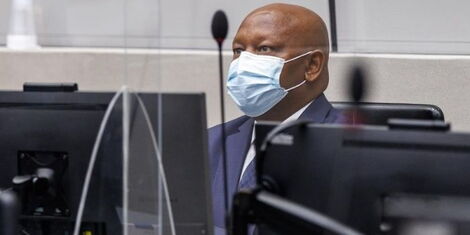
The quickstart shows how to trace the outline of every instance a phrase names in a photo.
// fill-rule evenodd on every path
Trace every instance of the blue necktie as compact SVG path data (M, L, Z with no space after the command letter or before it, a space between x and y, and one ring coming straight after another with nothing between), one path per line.
M240 189L251 189L255 187L256 185L256 174L255 159L253 159L248 166L243 174L238 187Z

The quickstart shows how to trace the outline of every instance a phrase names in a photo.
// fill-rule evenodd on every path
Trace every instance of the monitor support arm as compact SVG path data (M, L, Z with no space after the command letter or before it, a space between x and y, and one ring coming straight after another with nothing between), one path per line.
M312 234L312 232L318 230L319 227L333 232L338 234L353 235L357 235L362 234L334 220L315 211L271 193L263 190L239 191L234 197L232 209L231 225L229 235L248 235L248 224L264 224L284 234Z
M20 204L15 193L11 190L6 190L4 191L0 190L0 235L13 235L18 234L16 228L17 230L18 217L20 209Z

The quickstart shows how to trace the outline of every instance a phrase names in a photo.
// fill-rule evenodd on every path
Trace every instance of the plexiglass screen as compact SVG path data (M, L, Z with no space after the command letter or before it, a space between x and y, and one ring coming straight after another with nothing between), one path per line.
M22 208L20 224L24 234L47 234L51 231L63 231L75 235L114 234L184 234L217 234L225 232L225 202L221 166L220 132L215 132L222 120L247 120L275 107L287 115L265 117L285 119L310 102L326 99L330 102L363 102L405 104L427 104L440 109L454 131L470 131L467 89L470 85L470 29L467 25L469 2L454 0L448 1L306 0L287 0L275 6L273 0L93 0L1 0L0 5L0 147L0 164L5 173L0 174L0 188L15 188L12 178L54 173L53 194L26 196L30 181L22 181L19 199L32 202ZM218 43L222 40L213 38L211 28L214 12L224 10L228 21L228 32L219 57ZM244 130L237 121L229 123L229 143L241 145L228 147L229 164L234 164L232 151L251 145L251 129L243 140L232 137ZM240 160L239 166L228 170L228 192L232 197L248 164ZM362 70L364 85L359 95L353 85L354 71ZM271 17L259 22L246 18L265 5L264 14ZM264 67L256 55L269 56L271 63ZM302 6L306 10L289 12L293 5ZM274 106L284 99L292 99L291 103ZM255 78L242 75L257 72ZM289 16L275 21L282 14Z

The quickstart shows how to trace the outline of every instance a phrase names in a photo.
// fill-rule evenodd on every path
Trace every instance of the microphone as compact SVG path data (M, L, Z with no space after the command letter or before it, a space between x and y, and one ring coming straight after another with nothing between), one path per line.
M367 85L365 80L366 80L362 67L358 65L356 65L353 69L351 75L351 84L350 82L351 97L354 103L357 104L365 97L366 93Z
M351 72L350 77L350 98L352 99L354 106L352 113L352 124L359 124L367 122L367 116L363 115L360 109L360 103L364 98L367 94L367 81L365 73L363 67L360 65L355 65Z
M225 213L227 216L229 212L228 203L228 188L227 165L226 140L225 120L224 83L223 68L222 45L227 35L228 31L228 21L226 15L222 10L217 10L212 19L211 29L213 37L217 43L218 47L219 63L219 92L220 98L221 120L221 132L222 142L221 140L222 147L223 180L224 184L223 188L224 192L224 205ZM228 220L226 216L226 224Z
M226 15L222 10L218 10L214 15L212 21L211 29L213 37L216 41L218 44L219 49L223 48L222 47L222 44L226 37L228 32L228 21Z

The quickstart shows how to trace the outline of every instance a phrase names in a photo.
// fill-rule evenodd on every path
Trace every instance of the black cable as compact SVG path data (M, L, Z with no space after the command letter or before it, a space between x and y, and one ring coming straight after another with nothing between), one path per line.
M228 188L227 163L226 141L225 118L225 112L224 89L223 84L224 86L223 73L223 67L222 48L223 47L219 46L219 72L221 76L220 77L219 88L220 96L221 122L222 122L221 126L222 144L222 152L223 170L224 192L224 204L225 210L228 214L229 211L228 204Z

